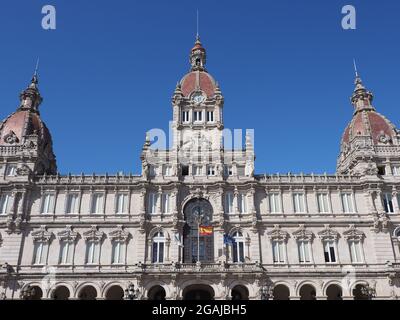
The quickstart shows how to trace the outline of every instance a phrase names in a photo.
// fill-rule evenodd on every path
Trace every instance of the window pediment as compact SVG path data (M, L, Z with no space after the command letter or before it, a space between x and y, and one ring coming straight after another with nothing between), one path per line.
M297 230L293 232L293 237L297 240L305 240L312 241L314 237L314 233L306 229L304 225L302 223Z
M128 241L130 234L130 233L124 230L122 226L117 226L117 229L114 230L109 233L109 238L113 241L122 242L126 243Z
M57 233L57 236L60 241L62 241L75 242L79 234L77 232L73 231L71 226L69 224L65 229Z
M363 239L365 236L364 232L361 231L356 229L357 228L353 225L350 225L349 229L344 232L343 233L344 238L347 240L363 240Z
M322 231L318 232L318 237L322 240L324 241L331 240L337 241L339 237L339 233L328 225L326 225L324 229Z
M51 239L53 235L53 233L47 231L47 227L43 225L44 226L41 226L39 230L31 232L33 233L31 234L35 242L41 242L46 243L50 242Z
M94 241L99 242L103 239L104 233L104 232L98 230L97 226L93 225L90 230L84 232L83 235L84 239L87 241Z
M277 241L284 241L286 242L289 236L289 234L285 231L281 230L280 226L279 225L275 225L273 229L267 233L268 237L272 240Z

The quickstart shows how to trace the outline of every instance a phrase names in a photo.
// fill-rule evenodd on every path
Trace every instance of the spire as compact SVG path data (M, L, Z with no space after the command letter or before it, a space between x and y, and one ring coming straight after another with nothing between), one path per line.
M205 71L206 57L206 51L202 45L201 40L200 42L200 37L197 33L195 44L191 51L190 55L191 71Z
M353 94L351 98L351 102L353 105L355 109L354 113L358 113L359 111L366 110L374 110L373 105L372 107L373 94L364 87L361 77L359 75L355 59L353 59L353 62L355 74L355 88Z
M40 94L38 87L38 77L39 57L36 64L35 70L30 83L26 89L20 94L20 100L21 102L20 109L26 110L30 110L39 113L39 112L38 108L42 101L43 100Z

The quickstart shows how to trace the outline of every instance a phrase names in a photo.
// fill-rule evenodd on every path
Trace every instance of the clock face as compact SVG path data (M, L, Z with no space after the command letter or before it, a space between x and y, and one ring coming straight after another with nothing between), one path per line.
M192 101L197 104L199 104L205 101L206 97L204 96L202 92L198 92L194 93L192 97Z

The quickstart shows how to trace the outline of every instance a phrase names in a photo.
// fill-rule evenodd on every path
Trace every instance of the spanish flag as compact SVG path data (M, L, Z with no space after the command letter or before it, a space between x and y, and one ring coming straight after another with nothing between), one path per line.
M213 231L213 227L211 226L200 226L199 232L201 236L207 236L212 235Z

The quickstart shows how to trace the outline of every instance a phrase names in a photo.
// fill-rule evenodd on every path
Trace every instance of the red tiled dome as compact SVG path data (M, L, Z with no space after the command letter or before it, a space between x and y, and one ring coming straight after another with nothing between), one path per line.
M386 136L392 141L396 134L396 130L394 125L382 115L373 110L363 110L363 111L356 113L352 120L345 130L342 138L342 142L347 144L356 136L371 136L374 144L379 144L381 138Z
M183 77L180 83L182 92L185 97L188 97L192 92L197 90L198 88L204 92L207 96L209 98L214 96L216 87L216 83L212 76L208 73L204 71L192 71Z
M8 145L13 144L17 145L23 143L23 137L29 135L38 134L41 141L39 142L46 144L47 142L51 142L51 137L49 131L46 126L37 113L27 110L19 110L11 115L1 123L0 128L0 145ZM14 135L14 142L10 143L7 139L8 135Z

